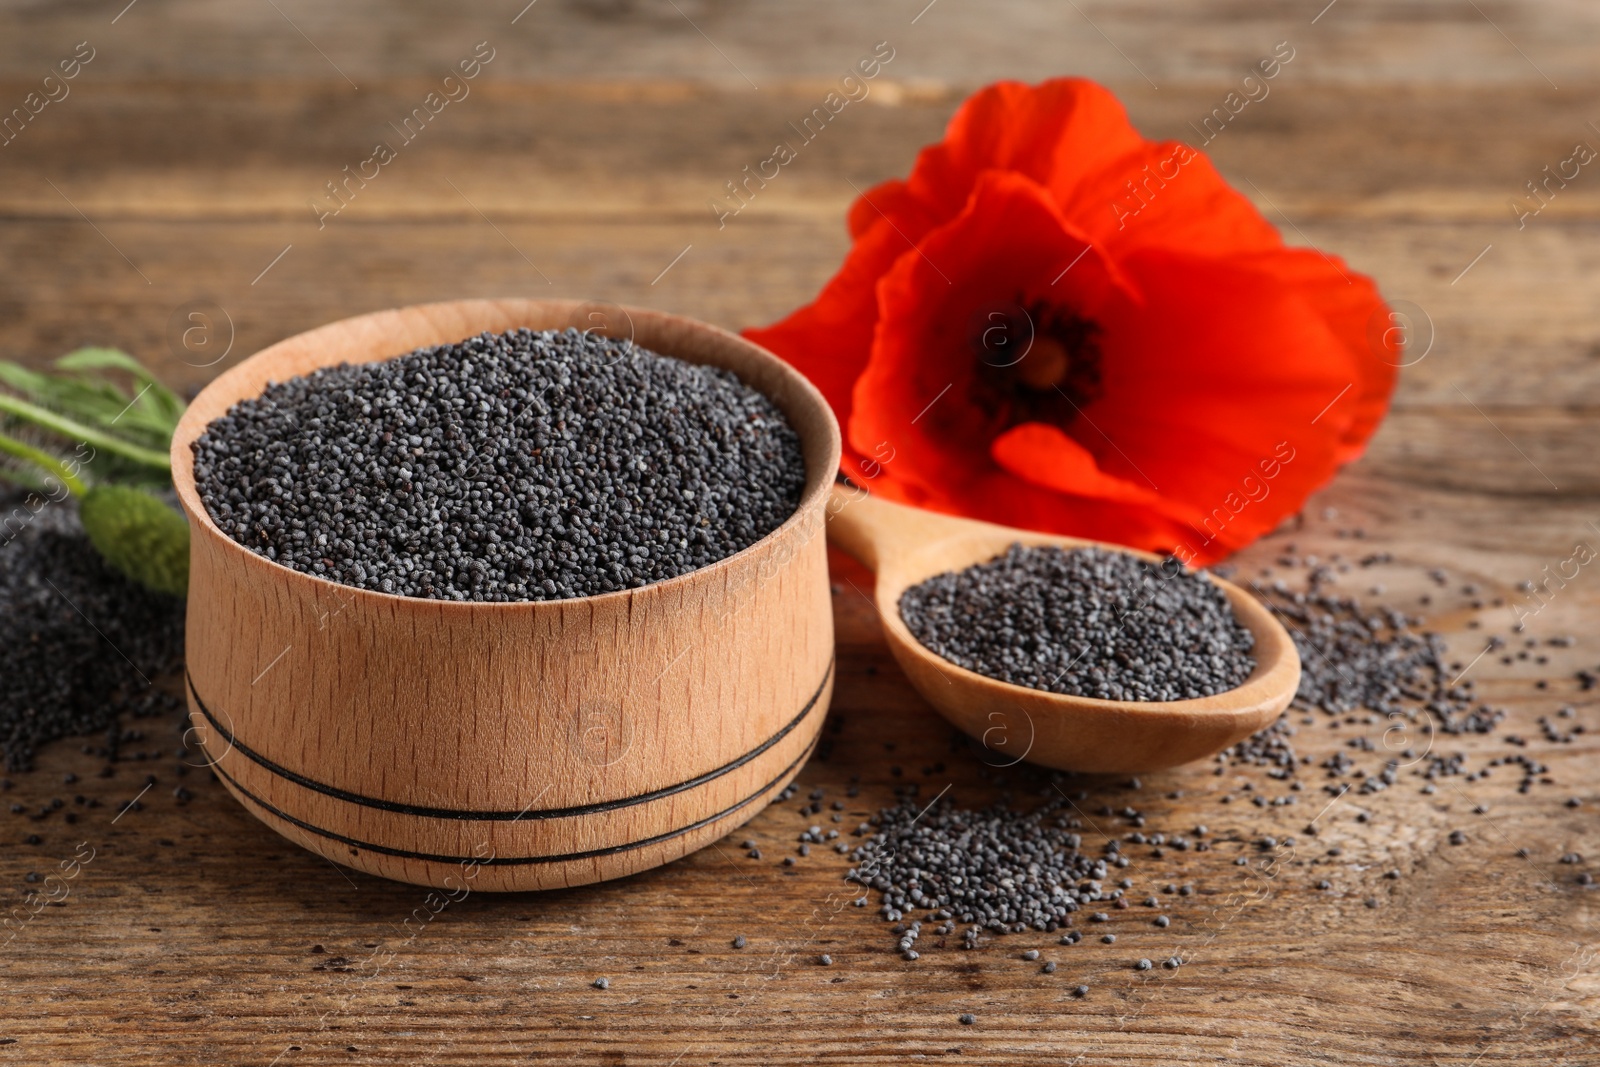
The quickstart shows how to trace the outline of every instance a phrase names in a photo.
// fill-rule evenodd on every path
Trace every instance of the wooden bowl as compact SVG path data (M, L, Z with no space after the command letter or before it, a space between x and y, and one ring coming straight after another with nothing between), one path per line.
M993 753L992 762L1007 765L1024 760L1063 770L1111 773L1159 770L1209 756L1272 723L1293 700L1302 667L1291 637L1259 600L1230 583L1211 577L1226 595L1240 624L1254 635L1255 669L1239 687L1207 697L1163 702L1126 702L1058 694L1007 683L964 669L930 651L912 635L898 611L902 592L933 576L991 560L1015 543L1073 548L1092 545L1158 563L1161 557L1120 546L1027 531L934 513L871 498L854 486L835 488L829 506L828 539L876 572L875 600L890 650L914 687L942 715Z
M445 888L528 891L615 878L670 861L711 842L755 815L792 779L812 750L833 690L833 634L822 517L841 449L838 427L824 399L803 377L766 351L713 326L658 312L561 301L494 300L444 303L380 312L333 323L273 345L215 379L185 412L172 443L174 484L193 533L187 620L188 701L196 731L218 776L247 809L287 838L332 860L385 878ZM778 404L802 439L808 478L798 512L754 546L697 571L638 589L562 601L479 604L401 597L352 588L284 567L242 547L216 527L196 492L191 445L211 421L269 384L340 362L371 362L487 332L572 327L602 330L687 361L725 367Z

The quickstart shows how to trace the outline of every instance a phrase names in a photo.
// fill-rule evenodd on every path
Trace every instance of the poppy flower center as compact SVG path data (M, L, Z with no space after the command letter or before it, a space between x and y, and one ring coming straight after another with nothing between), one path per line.
M980 405L1003 429L1026 422L1045 422L1064 427L1075 419L1079 410L1101 396L1099 325L1069 309L1038 302L1027 304L1019 302L980 315L971 345L979 363L977 378Z

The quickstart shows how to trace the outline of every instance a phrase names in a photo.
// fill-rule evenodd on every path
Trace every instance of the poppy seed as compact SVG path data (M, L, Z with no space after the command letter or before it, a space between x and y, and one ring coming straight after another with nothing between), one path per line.
M1125 701L1165 701L1208 696L1239 686L1255 667L1252 634L1237 622L1224 593L1202 572L1188 572L1173 558L1158 566L1127 554L1092 548L1071 549L1013 544L1004 554L961 571L940 574L906 590L899 600L900 615L915 638L931 651L957 665L1009 683L1059 693Z
M806 473L798 436L775 404L724 369L692 364L597 334L518 330L422 349L386 361L331 366L268 387L211 422L193 445L196 489L215 523L242 546L288 567L350 586L403 596L464 601L530 601L590 596L647 585L696 570L752 545L784 522L797 508Z
M107 731L114 758L124 732L115 727L120 715L143 716L177 713L183 702L148 681L173 671L183 662L184 602L179 598L150 592L108 567L90 542L70 504L51 504L38 494L0 494L0 514L9 515L0 547L0 646L9 649L5 685L0 687L0 750L7 770L30 769L37 747L58 737ZM19 530L18 516L28 516Z

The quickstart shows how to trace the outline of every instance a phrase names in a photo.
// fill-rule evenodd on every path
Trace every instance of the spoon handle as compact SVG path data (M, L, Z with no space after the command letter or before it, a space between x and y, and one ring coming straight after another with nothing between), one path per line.
M940 514L875 498L858 486L834 483L827 510L827 535L829 543L853 557L876 573L881 569L881 562L925 545L960 534L1000 529L987 524Z

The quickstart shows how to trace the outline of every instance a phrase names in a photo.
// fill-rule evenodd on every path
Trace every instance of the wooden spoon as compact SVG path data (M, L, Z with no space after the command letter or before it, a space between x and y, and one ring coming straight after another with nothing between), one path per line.
M1056 694L1003 682L961 668L921 645L904 624L897 606L904 590L930 577L993 559L1014 543L1072 548L1097 543L941 515L872 498L859 488L835 484L829 504L828 541L876 572L876 603L890 649L913 686L941 714L1007 765L1024 760L1063 770L1112 773L1163 769L1210 755L1271 724L1289 704L1299 683L1301 661L1290 637L1262 602L1228 582L1212 578L1228 597L1238 620L1254 635L1256 668L1240 687L1208 697L1166 702L1126 702ZM1098 547L1159 563L1160 556L1100 543Z

